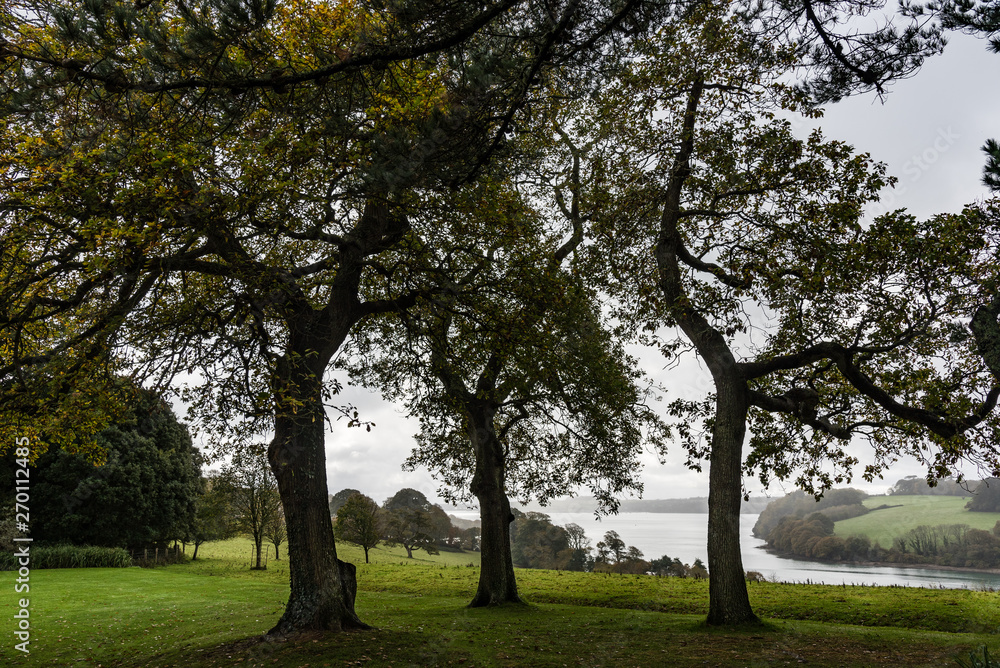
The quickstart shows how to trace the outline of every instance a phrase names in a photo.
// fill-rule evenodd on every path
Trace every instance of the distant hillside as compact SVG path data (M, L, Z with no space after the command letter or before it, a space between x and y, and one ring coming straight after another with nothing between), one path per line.
M976 529L991 530L1000 519L1000 513L982 512L972 512L964 508L969 499L953 496L899 495L869 497L862 502L871 512L862 516L835 522L835 535L843 537L862 535L879 542L884 547L891 545L893 539L921 525L930 526L964 524Z
M778 499L773 500L759 516L753 528L753 535L762 539L768 539L771 532L786 517L802 519L817 512L824 513L832 522L865 514L870 510L861 503L868 495L863 491L851 488L838 488L829 490L818 500L801 490L796 490Z
M462 519L450 514L448 516L453 526L458 529L465 530L471 528L481 528L481 520L475 519L477 520Z
M681 499L635 499L623 500L618 512L679 513L699 513L704 514L708 512L708 497L693 497ZM536 504L530 504L524 509L547 513L567 513L580 512L593 513L597 506L596 499L588 496L553 500L548 506L543 507ZM756 514L761 512L771 500L765 497L751 497L750 501L744 501L740 511L745 514Z

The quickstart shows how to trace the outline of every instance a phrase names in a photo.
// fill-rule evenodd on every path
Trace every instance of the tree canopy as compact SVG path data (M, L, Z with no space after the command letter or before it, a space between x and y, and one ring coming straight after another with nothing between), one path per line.
M869 480L903 454L925 461L932 476L946 475L962 458L996 470L998 373L997 221L994 202L921 222L899 211L863 224L862 211L890 181L883 166L816 131L807 140L796 138L780 112L820 113L800 91L787 85L785 75L800 64L800 55L717 8L706 6L642 44L642 56L596 99L576 128L578 145L594 145L590 159L612 178L598 230L608 241L595 247L594 263L615 275L620 317L654 332L662 326L678 327L685 339L661 347L669 357L688 347L696 351L711 373L716 392L706 398L677 400L670 406L693 465L710 458L709 562L711 623L741 623L755 619L745 595L738 529L743 471L756 471L763 481L795 475L797 484L816 492L849 478L857 461L844 446L857 434L873 445L877 461L863 472ZM742 458L746 431L751 434L747 459ZM612 121L628 113L628 125Z
M364 550L365 558L365 563L369 563L369 550L377 545L382 538L380 510L377 503L369 497L357 492L347 498L338 510L334 528L335 535L338 539L358 545Z
M177 419L169 406L153 392L136 391L128 417L107 426L96 434L97 445L106 457L105 464L95 467L83 454L74 454L58 448L51 448L39 457L32 475L31 500L32 517L31 532L33 540L49 543L65 543L138 549L184 538L195 523L197 505L202 486L201 475L202 457L193 445L187 430Z

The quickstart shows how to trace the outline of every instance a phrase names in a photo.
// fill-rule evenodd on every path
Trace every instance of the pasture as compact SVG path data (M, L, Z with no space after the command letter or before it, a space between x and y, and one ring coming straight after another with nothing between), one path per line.
M882 505L894 506L877 510L861 516L836 522L834 534L845 538L854 535L864 535L886 547L891 546L893 538L901 535L920 525L932 526L954 524L966 524L972 527L989 531L1000 521L1000 513L971 512L965 509L969 497L915 495L911 496L876 496L865 499L864 505L872 510Z
M823 666L957 666L956 660L982 644L1000 654L1000 593L967 591L752 583L750 597L766 625L742 630L709 629L702 624L708 593L706 581L641 576L518 570L521 591L529 605L475 610L465 608L477 582L476 554L451 553L407 559L404 551L381 548L372 551L373 563L365 566L360 550L342 544L340 556L358 564L358 613L378 630L329 636L308 636L285 642L261 642L259 638L280 616L288 591L286 561L269 561L267 571L248 570L249 542L240 539L202 547L197 562L157 568L34 570L31 574L32 654L14 653L10 640L0 652L4 665L45 666L486 666L756 666L809 664ZM11 619L15 603L13 595L3 598L4 616ZM11 592L12 573L2 573L5 589Z

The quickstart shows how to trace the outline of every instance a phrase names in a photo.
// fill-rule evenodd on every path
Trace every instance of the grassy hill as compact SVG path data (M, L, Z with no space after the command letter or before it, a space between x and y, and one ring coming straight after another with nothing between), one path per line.
M886 547L890 546L893 539L920 525L966 524L974 528L991 530L1000 519L1000 513L971 512L965 509L968 498L949 496L922 496L879 496L866 498L864 505L873 511L863 516L835 522L835 534L845 538L852 535L864 535ZM873 509L883 505L896 506L877 510Z
M1000 594L976 591L751 583L751 600L767 625L744 630L710 629L702 624L708 600L708 582L657 577L518 570L520 590L530 605L471 610L465 607L477 586L476 554L454 554L408 559L399 550L373 550L373 564L364 565L360 550L342 545L341 556L358 564L358 614L377 630L329 636L313 635L286 642L262 643L258 637L279 618L288 593L287 562L270 560L266 571L250 571L248 540L205 545L197 562L153 569L32 570L31 575L32 654L15 653L10 639L0 647L0 664L24 666L371 666L728 666L806 664L817 666L948 666L984 643L994 655L1000 654ZM0 613L11 619L16 603L13 594L0 598ZM15 573L0 573L0 586L11 592Z

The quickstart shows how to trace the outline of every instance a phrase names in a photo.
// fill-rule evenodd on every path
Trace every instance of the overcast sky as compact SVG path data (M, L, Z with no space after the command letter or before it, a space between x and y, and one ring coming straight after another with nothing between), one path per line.
M822 127L827 137L844 140L888 164L890 172L900 179L896 189L885 194L881 210L907 208L919 217L960 210L964 204L983 198L987 193L979 183L984 160L980 147L988 137L1000 137L1000 55L988 53L985 41L954 34L944 54L928 62L915 78L896 84L883 103L873 96L849 99L828 107L824 119L801 124L802 137L816 124ZM346 487L359 489L380 503L402 487L414 487L435 500L437 485L426 470L405 473L400 468L411 447L416 421L406 419L397 407L362 389L348 387L341 398L358 406L362 419L377 423L371 433L337 424L327 436L329 489L332 493ZM649 453L642 476L645 486L644 498L678 498L707 495L707 472L701 475L683 468L683 456L676 449L665 466ZM695 360L688 360L681 368L664 371L654 355L644 355L648 371L679 395L703 394L711 390L711 382L706 370ZM902 476L925 474L919 463L901 462L879 483L869 485L856 478L854 485L878 494ZM766 494L779 497L792 488L772 484ZM859 444L855 451L865 465L866 449ZM753 494L762 492L759 483L746 481Z

